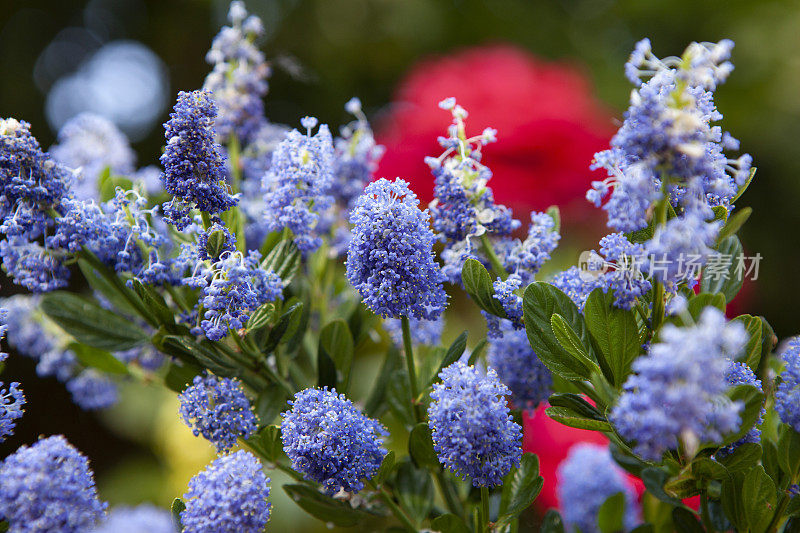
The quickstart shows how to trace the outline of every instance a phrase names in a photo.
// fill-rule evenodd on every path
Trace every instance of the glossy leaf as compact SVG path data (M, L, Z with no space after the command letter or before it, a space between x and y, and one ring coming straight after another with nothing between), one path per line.
M494 296L494 290L491 276L483 265L478 261L472 258L468 258L465 262L462 268L462 281L465 289L472 299L480 308L489 313L502 318L506 317L502 304Z
M614 299L612 292L605 293L600 289L594 289L587 299L584 308L584 315L587 327L597 349L599 359L604 360L611 373L611 382L619 388L625 380L630 371L632 362L638 357L641 351L638 328L633 311L616 308L613 303Z

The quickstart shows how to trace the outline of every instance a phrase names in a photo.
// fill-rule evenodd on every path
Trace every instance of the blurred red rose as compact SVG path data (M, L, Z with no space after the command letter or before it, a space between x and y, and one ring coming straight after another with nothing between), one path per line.
M378 125L378 140L387 147L377 175L383 177L402 177L408 180L423 202L432 200L433 180L429 168L422 162L425 156L438 156L442 151L435 139L445 133L451 114L436 107L439 101L452 95L469 112L468 133L479 134L486 126L498 129L498 141L485 148L483 161L493 172L491 183L497 201L517 210L517 218L526 219L525 213L533 209L542 210L553 204L579 203L584 214L595 211L583 198L592 178L588 167L595 152L606 148L613 131L611 115L593 96L589 83L579 69L563 63L547 63L525 51L508 45L499 45L465 50L448 56L422 61L400 82L392 108Z

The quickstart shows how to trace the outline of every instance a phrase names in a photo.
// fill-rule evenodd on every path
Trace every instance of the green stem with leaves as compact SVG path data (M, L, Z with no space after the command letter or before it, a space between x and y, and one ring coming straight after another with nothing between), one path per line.
M487 256L492 267L493 272L504 281L508 276L508 274L499 258L495 252L491 242L487 233L483 233L480 237L481 242L484 252Z
M480 488L481 502L481 527L483 532L487 533L491 531L490 525L489 502L489 494L488 487L483 486Z
M659 329L663 321L665 314L665 288L662 282L656 281L653 286L652 330L654 332ZM669 197L666 185L666 180L662 185L662 197L656 204L654 213L656 230L660 227L666 226Z
M409 318L406 316L401 316L401 323L406 363L409 381L410 402L413 415L416 422L420 422L421 418L416 400L419 395L415 365L413 354L413 348L410 330Z

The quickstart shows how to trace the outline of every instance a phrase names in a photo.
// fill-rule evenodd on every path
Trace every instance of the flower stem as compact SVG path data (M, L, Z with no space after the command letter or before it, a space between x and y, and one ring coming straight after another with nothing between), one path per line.
M417 407L418 407L416 400L419 396L417 382L410 329L409 318L406 316L401 316L401 322L406 362L409 381L410 402L413 415L416 422L420 422L421 418Z
M653 286L654 295L653 299L652 320L652 332L657 331L663 321L665 314L665 289L662 282L656 281ZM669 200L665 185L662 186L663 192L663 197L656 205L654 214L655 218L656 226L664 226L667 221L667 203Z
M704 490L701 496L701 516L702 522L707 533L715 533L716 531L711 520L709 511L708 502L708 495Z
M481 517L482 531L486 533L490 532L490 528L489 503L489 494L488 487L484 486L480 487L481 501Z
M508 277L508 274L495 252L488 235L485 233L479 236L485 253L487 256L495 274L497 276L504 280Z

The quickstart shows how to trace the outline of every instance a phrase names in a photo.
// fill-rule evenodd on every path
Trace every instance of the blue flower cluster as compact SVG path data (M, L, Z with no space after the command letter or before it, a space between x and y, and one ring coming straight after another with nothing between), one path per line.
M780 380L775 393L775 408L779 415L782 422L789 425L796 431L800 432L800 337L793 337L787 341L781 352L785 367L780 376Z
M515 407L522 409L533 410L548 398L552 389L552 375L545 365L540 361L530 345L525 331L511 329L503 332L499 338L490 338L487 359L488 365L497 372L499 379L511 390L511 400Z
M217 114L217 108L208 91L197 90L192 92L180 92L173 112L165 125L166 148L160 160L164 168L163 180L166 191L173 195L173 199L163 206L167 220L182 230L191 222L189 214L193 208L213 215L227 210L237 204L237 198L231 195L228 190L225 160L221 147L215 140L214 120Z
M282 413L281 435L284 451L291 461L293 469L304 474L308 478L321 484L326 493L331 495L341 490L356 493L364 487L363 479L372 479L387 452L383 447L383 436L388 434L385 428L378 422L364 415L343 395L326 388L311 388L298 392L289 403L291 409Z
M598 519L600 507L610 497L621 492L625 497L625 507L623 517L624 530L629 531L636 525L640 512L635 489L627 479L623 470L615 464L607 447L588 443L580 443L573 446L566 457L557 468L557 495L562 516L568 531L579 531L583 533L601 533Z
M433 320L410 318L409 321L412 343L415 345L438 346L440 344L444 323L443 316L440 315L437 319ZM389 334L393 342L397 346L403 346L402 327L400 319L390 318L383 321L384 328Z
M116 404L119 398L118 390L116 384L103 373L91 368L87 368L68 380L65 385L73 400L78 406L85 410L98 410L106 408Z
M72 179L72 173L45 154L37 141L30 133L30 124L10 118L0 120L0 220L0 233L6 237L0 243L0 258L4 267L15 282L34 292L49 291L66 285L69 273L58 254L37 242L54 224L53 215L62 212L61 200L67 196Z
M595 288L600 288L602 284L597 277L591 275L575 266L572 266L565 270L554 275L549 281L553 285L566 294L575 303L578 308L582 310L588 297Z
M218 452L227 452L235 445L238 437L248 439L257 429L257 419L239 380L228 378L219 378L209 374L195 376L192 385L179 395L180 405L180 413L184 421L192 430L195 436L201 435L216 446Z
M383 178L370 184L356 202L349 218L354 227L346 261L347 277L370 309L383 318L415 317L420 319L435 320L443 311L447 302L447 296L442 286L444 278L439 265L435 262L432 249L435 238L428 225L428 212L419 210L417 197L408 187L408 183L400 179L390 182Z
M66 122L58 132L57 144L50 147L49 153L55 161L65 166L79 171L71 189L75 198L82 200L96 197L99 191L98 181L103 172L107 170L113 175L127 176L133 173L136 156L129 143L127 138L113 123L103 116L85 112L77 115Z
M96 528L92 529L90 533L174 533L175 529L171 515L168 511L149 504L143 504L136 507L116 507L109 512L107 518L100 523Z
M334 165L333 172L335 185L331 191L337 202L344 208L350 207L371 181L384 150L383 146L376 144L373 133L366 116L363 112L361 102L358 98L353 98L345 106L346 110L356 117L355 121L341 128L340 135L334 142Z
M242 142L248 141L259 128L263 120L263 98L268 89L267 80L270 74L270 68L265 59L264 55L255 44L256 40L264 35L264 27L260 17L248 14L242 1L231 1L228 16L231 26L223 27L213 41L212 46L206 56L206 61L214 67L206 78L203 88L212 93L219 110L219 114L216 124L216 132L221 142L227 142L234 135Z
M501 484L503 478L514 466L518 465L522 454L521 441L521 427L512 419L505 397L510 394L509 389L499 380L495 371L489 368L485 376L476 368L459 361L445 368L439 375L442 381L436 384L431 395L432 401L428 408L428 416L435 450L441 463L450 470L464 479L471 477L473 486L489 487Z
M731 386L740 385L750 385L762 390L762 384L750 367L743 363L730 361L725 374L725 379ZM762 424L766 409L762 407L760 415L756 423L742 438L731 444L721 449L718 453L720 457L730 454L738 447L746 443L760 443L761 431L758 426Z
M88 530L104 515L106 504L99 501L88 459L68 443L64 437L59 435L40 440L31 446L23 446L0 463L0 515L10 522L10 531L17 533L36 533L45 531L55 533L77 533Z
M690 447L701 442L720 443L724 436L739 429L742 403L729 400L726 394L731 385L726 376L730 358L735 358L747 343L747 333L739 322L727 322L722 312L712 306L703 310L696 325L682 329L667 323L660 332L660 341L650 347L649 354L635 360L632 367L634 372L624 384L624 391L609 418L622 438L635 443L634 451L646 460L658 461L666 450L676 449L679 438Z
M183 497L186 507L180 514L181 522L186 533L214 533L225 531L248 533L262 533L270 517L271 505L267 500L270 494L269 480L264 473L261 464L257 458L248 452L241 450L215 460L190 480L187 493Z
M192 277L185 278L185 283L194 287L202 287L202 297L199 303L203 310L203 317L200 323L201 331L211 340L219 340L227 335L230 328L236 330L242 328L249 318L249 313L263 304L282 298L283 282L272 270L266 270L260 267L261 256L257 251L251 250L246 257L240 252L224 251L219 259L209 267L202 262L198 263Z
M310 133L318 124L317 118L305 117L300 122L308 133L304 134L295 129L289 132L273 153L270 168L263 178L264 199L265 203L264 218L269 231L278 231L284 228L291 230L298 248L305 252L313 251L321 245L320 217L334 204L332 195L334 150L332 138L327 125L321 125L314 136Z
M19 387L19 382L11 382L7 390L3 386L3 382L0 380L0 442L2 442L9 436L13 434L17 419L21 418L24 412L23 406L25 405L26 401L23 391Z

